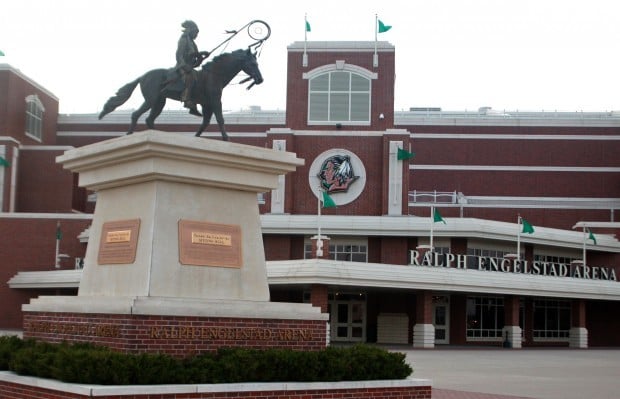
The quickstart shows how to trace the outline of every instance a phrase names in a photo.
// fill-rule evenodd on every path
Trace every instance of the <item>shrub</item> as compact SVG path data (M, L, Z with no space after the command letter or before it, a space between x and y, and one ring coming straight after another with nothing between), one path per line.
M266 382L297 381L301 382L324 381L394 379L407 378L413 371L405 361L405 355L401 353L392 353L377 347L362 345L347 347L328 347L323 350L306 352L281 349L266 349L223 348L214 353L207 353L184 359L178 359L168 355L148 353L138 354L125 354L113 351L107 348L90 344L54 344L5 337L0 339L0 369L8 369L18 374L49 378L67 382L109 385L127 385L205 383Z

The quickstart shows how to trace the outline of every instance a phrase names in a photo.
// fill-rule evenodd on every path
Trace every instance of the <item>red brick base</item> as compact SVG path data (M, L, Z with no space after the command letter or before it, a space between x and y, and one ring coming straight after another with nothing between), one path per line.
M0 397L4 399L83 399L95 397L99 399L147 399L151 398L164 399L262 399L266 398L275 399L328 399L344 398L367 399L431 399L431 388L429 380L418 380L372 381L333 383L306 383L227 384L213 385L139 386L113 387L79 385L59 383L51 380L35 379L0 373Z
M326 321L204 317L123 315L43 312L24 312L23 337L54 343L66 342L88 342L107 346L118 351L128 353L139 353L152 352L169 354L180 358L206 352L214 351L221 347L240 347L261 349L274 348L287 348L295 350L320 350L326 347Z

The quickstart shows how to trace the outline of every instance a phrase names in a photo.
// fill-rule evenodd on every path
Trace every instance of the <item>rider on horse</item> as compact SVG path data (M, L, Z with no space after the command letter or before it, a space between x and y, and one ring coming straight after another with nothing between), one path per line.
M194 68L200 65L204 59L209 56L209 52L205 51L199 52L197 46L194 41L198 35L199 29L195 22L188 20L182 23L183 33L179 39L176 54L176 62L175 70L179 71L184 82L185 86L180 100L184 102L184 106L190 110L189 113L197 116L201 116L200 112L197 110L195 102L191 99L191 93L195 80L195 76L196 72Z

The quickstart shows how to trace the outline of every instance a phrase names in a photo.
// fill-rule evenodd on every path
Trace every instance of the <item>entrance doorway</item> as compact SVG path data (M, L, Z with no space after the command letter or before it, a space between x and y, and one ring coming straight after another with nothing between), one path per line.
M435 330L435 344L449 344L449 327L450 315L449 296L445 295L437 295L432 297L433 305L433 323Z
M339 293L334 295L334 299L329 301L330 313L331 337L331 341L348 342L366 342L366 294L355 294Z

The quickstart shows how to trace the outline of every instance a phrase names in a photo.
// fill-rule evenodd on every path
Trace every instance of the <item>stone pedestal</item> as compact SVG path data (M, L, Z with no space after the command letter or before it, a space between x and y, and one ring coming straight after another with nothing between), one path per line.
M206 325L192 319L200 329L164 329L162 335L152 331L153 336L173 338L183 334L197 340L207 337L230 341L269 341L274 346L293 337L325 345L326 314L308 304L276 304L270 302L257 198L257 194L278 187L278 177L294 170L304 162L292 153L239 144L154 131L146 131L67 151L56 159L67 169L79 174L79 185L97 192L97 202L90 233L82 277L77 297L39 297L23 307L25 313L24 336L49 339L64 338L82 340L107 334L124 341L122 323L141 324L144 318L166 316L165 326L180 325L174 317L208 318ZM273 331L264 326L270 323L234 323L229 320L288 320L291 331L281 324ZM306 321L317 322L321 325L311 332L302 328ZM95 324L98 319L103 329L90 329L80 323ZM118 324L111 316L134 319ZM92 314L106 315L99 319Z

